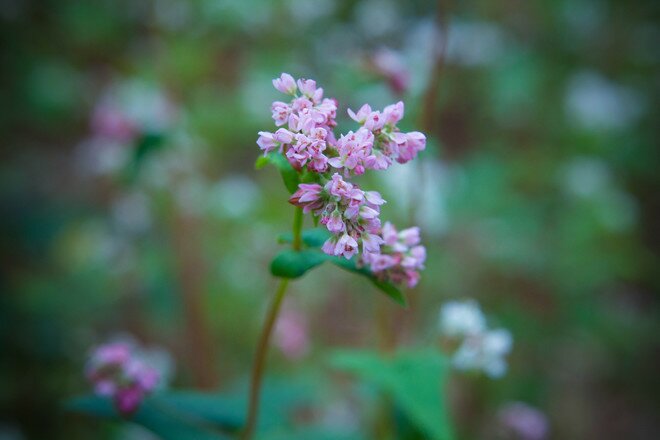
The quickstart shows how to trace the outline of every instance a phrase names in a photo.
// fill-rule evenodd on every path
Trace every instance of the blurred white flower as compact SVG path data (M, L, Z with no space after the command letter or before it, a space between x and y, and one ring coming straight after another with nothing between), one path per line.
M402 24L401 16L397 3L390 0L366 0L359 3L355 9L355 19L357 27L365 34L370 37L377 37L384 36L391 33L398 25Z
M259 188L252 179L242 175L233 175L224 178L211 187L208 202L209 208L212 212L220 217L227 217L237 219L243 218L253 212L258 205L261 197Z
M585 157L577 157L563 166L560 172L560 177L563 185L566 191L575 195L584 197L593 195L601 191L609 186L612 178L610 169L606 163L601 159Z
M290 13L296 23L309 23L332 14L336 5L332 0L317 0L313 1L305 0L288 0L287 5Z
M505 374L507 367L505 357L511 350L513 341L509 331L502 329L485 331L484 333L469 335L454 354L452 360L453 365L459 370L474 371L480 370L493 379L501 377Z
M476 301L472 300L452 301L443 305L440 311L438 326L441 334L450 341L458 342L458 347L452 355L451 360L454 367L460 370L469 371L482 371L491 378L499 378L505 374L507 367L505 357L512 349L513 341L510 332L504 329L488 329L485 317Z
M126 164L130 158L132 151L127 145L117 142L102 138L91 138L80 143L74 152L74 166L77 172L82 176L92 176L90 177L111 175L122 169Z
M485 330L486 326L486 321L476 301L472 300L464 301L453 301L445 303L440 310L439 321L439 328L442 334L451 337L464 337L469 335L478 334Z
M638 207L636 199L619 186L616 182L609 166L600 158L578 157L566 163L559 171L560 184L567 193L581 198L588 199L593 202L599 219L604 227L613 231L623 231L628 230L635 226L638 216Z
M482 22L460 22L452 21L449 27L448 34L448 41L446 51L446 55L448 62L469 66L476 66L490 64L502 58L506 42L501 28L492 23Z
M174 189L174 196L180 210L189 215L200 216L206 212L209 186L203 178L191 176L183 180L179 181Z
M136 191L124 195L113 203L112 208L112 216L115 222L120 229L129 233L133 233L137 234L142 233L148 230L152 224L149 203L149 199L145 193Z
M642 116L646 108L646 100L635 90L618 84L609 80L597 72L583 71L573 76L567 86L565 98L565 107L568 118L587 129L596 131L603 130L616 130L629 128Z

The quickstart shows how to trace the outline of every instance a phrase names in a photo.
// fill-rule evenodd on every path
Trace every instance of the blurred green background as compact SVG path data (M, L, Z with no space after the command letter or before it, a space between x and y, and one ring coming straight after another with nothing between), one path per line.
M435 344L437 311L444 300L475 297L495 323L511 330L515 341L508 374L498 381L454 375L451 390L452 413L460 439L498 439L496 413L507 401L524 401L547 414L552 439L653 439L660 431L658 408L660 355L658 310L660 231L658 120L660 3L651 0L634 2L584 0L532 1L256 0L141 1L127 0L2 0L0 6L2 160L0 175L2 266L0 312L0 439L151 438L138 428L64 413L61 401L88 389L81 372L89 346L119 334L130 334L146 345L165 347L176 362L175 386L209 389L226 386L246 377L267 300L276 286L267 265L278 248L276 234L288 230L293 212L275 169L254 171L257 130L273 130L269 103L279 98L270 81L282 72L315 79L339 104L339 130L353 129L345 111L368 102L377 109L402 98L407 106L402 128L427 132L429 146L416 162L365 178L363 186L379 190L388 201L383 216L402 226L420 224L429 256L419 289L410 293L412 309L400 313L368 284L326 266L293 284L287 305L308 317L310 348L303 358L291 361L274 348L271 369L281 377L323 375L323 354L336 347L374 347L378 342L374 320L376 305L392 309L398 345ZM360 428L359 406L337 388L325 392L321 412L333 423ZM114 111L133 123L128 135L117 126Z

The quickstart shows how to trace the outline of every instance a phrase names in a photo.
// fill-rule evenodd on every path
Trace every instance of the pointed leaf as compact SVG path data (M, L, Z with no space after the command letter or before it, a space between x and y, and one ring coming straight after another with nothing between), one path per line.
M285 185L289 192L293 193L298 189L298 185L300 182L300 174L294 169L285 156L278 152L271 152L266 155L258 158L255 163L255 168L260 169L270 163L274 165L279 170Z
M308 271L321 264L327 260L326 255L315 250L303 250L301 251L287 250L281 252L275 257L271 263L271 272L274 276L284 278L298 278L302 276Z
M137 412L129 420L145 427L164 440L225 440L230 438L216 430L214 426L196 414L180 411L155 397L144 401ZM118 415L111 401L97 396L86 396L70 400L66 405L69 410L115 420L122 420Z
M405 297L401 291L393 284L389 282L379 280L367 267L358 267L354 260L347 260L341 257L330 257L330 261L334 264L345 270L367 277L377 288L393 300L403 307L407 307L407 302Z
M417 427L435 440L452 440L453 436L445 396L445 384L448 370L445 359L435 351L400 353L391 358L383 358L380 354L362 351L340 351L331 356L331 364L336 368L353 373L392 396L398 406Z

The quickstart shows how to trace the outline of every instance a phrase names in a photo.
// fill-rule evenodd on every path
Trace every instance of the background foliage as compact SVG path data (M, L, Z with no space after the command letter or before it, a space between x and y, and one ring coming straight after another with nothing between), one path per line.
M309 316L312 350L304 359L292 362L274 349L270 366L278 379L305 378L317 399L294 424L304 430L306 419L320 420L328 428L345 427L333 437L363 433L374 391L328 369L327 357L336 349L374 347L380 343L373 317L378 306L392 309L397 343L403 346L434 346L438 306L450 298L474 297L499 324L513 331L515 342L508 375L500 381L454 375L446 387L458 438L500 439L496 417L499 406L518 399L542 409L550 419L552 438L649 439L658 431L658 268L660 205L658 194L658 3L586 0L441 2L439 33L435 2L379 0L171 1L6 0L0 4L2 75L0 123L3 132L0 189L3 254L0 303L0 438L149 438L139 427L93 420L63 411L62 400L87 390L80 372L89 346L123 331L170 351L177 364L174 386L228 389L245 379L266 301L276 285L267 266L279 249L275 236L290 229L291 208L275 168L254 171L256 132L271 127L269 104L277 95L269 82L283 71L316 79L343 109L368 102L381 107L399 98L368 61L384 46L397 51L409 73L404 129L424 129L432 141L416 167L394 169L368 184L384 187L385 215L402 225L419 222L430 257L419 289L408 293L411 310L400 313L365 280L325 264L293 285L289 303ZM100 160L89 122L95 105L113 86L123 89L130 107L149 121L165 96L177 115L164 124L152 123L137 141L124 147L131 157L119 170ZM443 67L433 71L433 51L448 36ZM438 92L429 99L428 83L438 79ZM345 114L339 115L342 132L352 128ZM389 380L387 368L371 381ZM360 375L346 358L345 367Z

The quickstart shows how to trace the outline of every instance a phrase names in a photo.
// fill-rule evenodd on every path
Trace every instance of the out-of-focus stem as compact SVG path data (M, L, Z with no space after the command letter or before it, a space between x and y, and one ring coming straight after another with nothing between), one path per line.
M262 330L257 349L256 356L254 360L251 378L248 412L245 428L241 438L244 440L250 440L253 436L257 421L259 409L261 386L270 337L289 283L289 279L282 279L266 317L266 321Z
M251 376L249 400L247 414L246 424L241 436L241 440L249 440L253 437L257 422L259 409L262 379L264 373L270 338L278 316L289 283L289 279L283 278L279 285L269 309L266 318L258 344ZM301 250L302 242L301 238L303 219L303 212L301 208L297 207L294 214L293 229L293 239L292 246L295 251Z
M301 249L302 243L302 237L301 237L303 218L303 213L302 208L296 207L294 215L293 232L293 238L292 245L293 249L297 251Z
M382 356L386 357L391 356L396 346L396 337L393 324L393 316L386 298L377 298L376 305L376 324L379 350ZM392 402L391 397L384 392L381 392L373 429L374 438L386 440L392 438L393 434L393 427L391 418L392 406Z
M214 365L215 359L213 343L204 310L204 264L199 246L199 227L198 220L193 216L177 212L174 219L174 245L177 257L177 262L184 316L185 316L187 357L196 386L203 389L210 389L218 385Z

